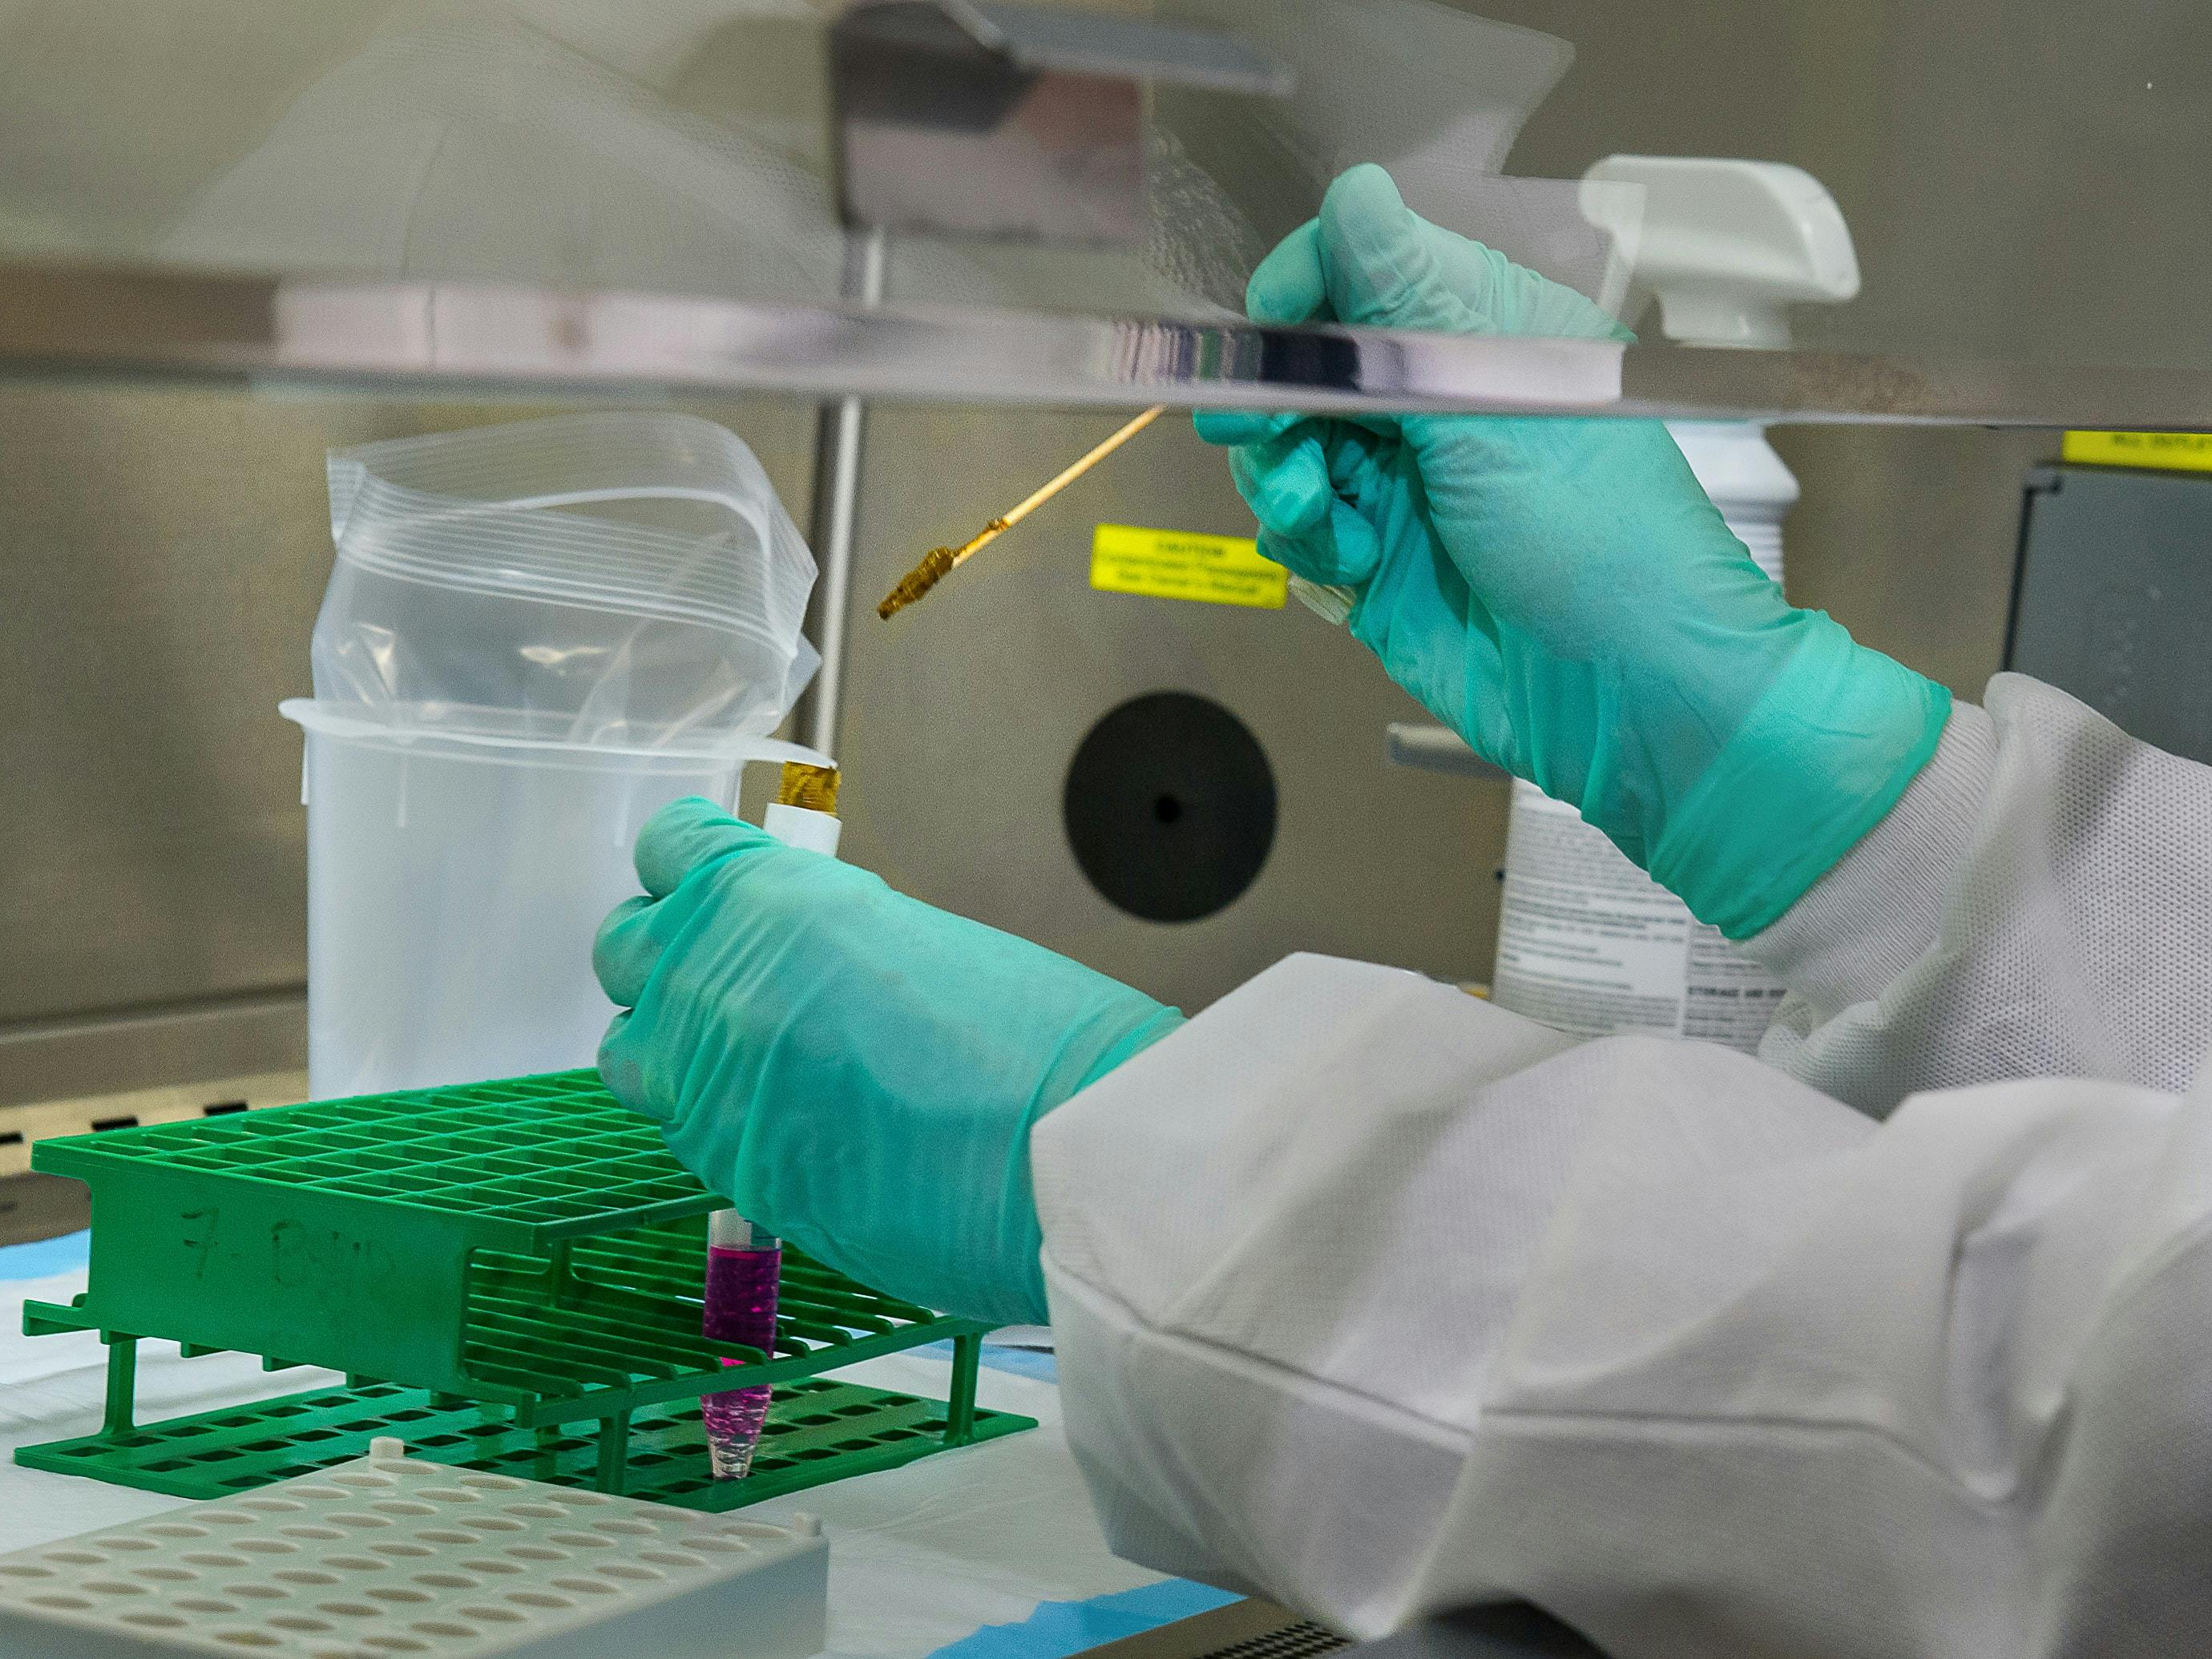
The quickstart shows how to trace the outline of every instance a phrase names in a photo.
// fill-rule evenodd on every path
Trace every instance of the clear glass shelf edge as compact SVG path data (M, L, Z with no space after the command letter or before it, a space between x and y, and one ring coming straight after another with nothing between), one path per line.
M807 397L1059 406L1289 409L1350 415L1428 410L2136 429L2212 429L2212 374L2193 370L1940 359L1799 349L1737 350L1574 340L1480 337L1360 329L1260 327L1230 319L1126 318L981 309L880 309L623 291L570 292L494 284L214 275L162 269L0 263L0 377L117 377L270 382L398 392L513 392L592 398L672 392L775 392Z

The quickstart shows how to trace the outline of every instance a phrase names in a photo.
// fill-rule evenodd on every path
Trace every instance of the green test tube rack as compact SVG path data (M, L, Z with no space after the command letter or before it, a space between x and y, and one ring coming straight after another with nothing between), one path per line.
M721 1205L670 1156L653 1126L619 1106L590 1070L333 1101L37 1142L33 1167L88 1183L94 1217L88 1290L70 1304L27 1304L27 1334L94 1330L108 1346L106 1418L97 1434L17 1449L17 1462L189 1497L221 1496L364 1455L370 1437L395 1432L435 1461L719 1510L1032 1425L1032 1419L975 1407L982 1326L876 1293L786 1246L774 1352L710 1340L700 1334L706 1214ZM143 1427L134 1419L136 1344L149 1337L178 1340L189 1355L229 1350L261 1355L268 1368L316 1364L347 1373L347 1385ZM696 1401L714 1389L769 1384L777 1390L752 1476L719 1484L709 1478ZM950 1397L941 1403L821 1377L821 1373L868 1358L949 1340L954 1354Z

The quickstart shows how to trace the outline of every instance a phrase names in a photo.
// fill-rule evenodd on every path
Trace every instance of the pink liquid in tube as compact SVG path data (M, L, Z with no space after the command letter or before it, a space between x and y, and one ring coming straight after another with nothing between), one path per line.
M726 1209L709 1217L709 1244L704 1289L703 1334L709 1339L746 1345L772 1354L775 1331L781 1247L778 1239ZM702 1413L714 1479L742 1480L750 1471L769 1407L771 1387L733 1389L702 1396ZM744 1362L725 1358L725 1366L739 1367Z

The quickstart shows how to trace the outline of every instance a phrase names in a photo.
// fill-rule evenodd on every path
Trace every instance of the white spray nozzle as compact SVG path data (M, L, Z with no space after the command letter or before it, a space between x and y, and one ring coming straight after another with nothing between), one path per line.
M1735 159L1616 155L1600 161L1583 175L1585 186L1638 185L1644 191L1639 235L1631 293L1656 295L1662 331L1671 339L1707 345L1771 347L1789 344L1788 304L1801 302L1840 303L1856 296L1861 282L1850 234L1836 202L1819 180L1792 165ZM1632 228L1610 222L1620 212L1621 191L1585 187L1582 211L1595 226L1620 233Z

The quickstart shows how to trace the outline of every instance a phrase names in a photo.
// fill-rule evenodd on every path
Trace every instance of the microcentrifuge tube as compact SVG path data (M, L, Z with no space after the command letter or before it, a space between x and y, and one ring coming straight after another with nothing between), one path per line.
M710 1214L702 1331L709 1340L741 1344L773 1354L781 1255L780 1241L728 1209ZM702 1395L702 1413L713 1478L719 1480L744 1479L749 1473L764 1425L772 1392L769 1386L731 1389ZM736 1368L745 1362L725 1358L723 1365Z

